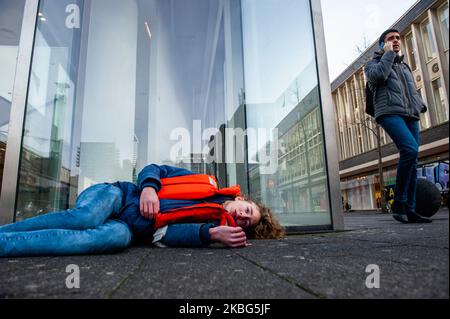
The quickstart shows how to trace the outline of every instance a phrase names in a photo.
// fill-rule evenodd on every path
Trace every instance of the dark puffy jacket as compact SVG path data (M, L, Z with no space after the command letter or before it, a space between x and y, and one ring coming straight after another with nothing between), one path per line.
M126 223L132 232L134 243L147 243L152 241L155 231L153 227L153 221L143 218L140 214L139 204L140 200L140 194L145 187L151 187L158 191L161 189L161 179L171 177L191 175L195 173L188 170L170 166L152 164L145 167L139 174L136 184L128 182L117 182L112 184L121 189L123 196L122 208L117 218ZM212 243L209 233L209 228L218 226L218 223L187 223L185 224L173 224L169 225L165 235L161 242L170 247L205 247ZM164 199L160 200L160 211L165 212L176 208L187 207L200 204L206 202L222 204L224 201L233 199L225 196L217 195L203 200L182 200Z
M365 67L365 73L369 83L369 86L373 93L374 99L375 118L378 120L382 115L399 115L420 120L420 113L427 112L427 107L418 93L411 70L403 61L403 57L399 57L393 50L386 53L376 52L372 60L367 63Z

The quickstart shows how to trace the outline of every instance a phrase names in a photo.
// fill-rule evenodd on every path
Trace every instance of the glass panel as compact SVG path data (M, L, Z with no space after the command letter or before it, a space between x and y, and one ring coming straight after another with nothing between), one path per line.
M12 97L19 43L20 39L25 0L2 0L0 3L0 194L1 192L2 182L6 149L8 137L10 116Z
M448 3L445 3L439 10L439 19L442 37L444 45L444 48L447 49L449 48L449 8Z
M216 174L223 186L238 182L245 192L248 188L245 161L225 163L226 152L235 151L221 136L227 128L245 128L242 46L241 9L239 0L220 1L198 0L173 1L159 0L112 0L78 1L42 0L40 5L30 90L26 116L18 201L17 219L69 207L80 192L96 182L135 181L137 173L148 163L166 164L189 168L196 172Z
M436 57L437 54L436 45L433 38L431 25L427 19L423 24L422 27L422 35L425 47L425 50L427 62L431 60Z
M225 162L226 154L232 150L225 140L224 134L227 128L244 127L242 44L240 22L240 1L220 1L198 0L174 1L93 1L90 10L90 20L86 66L86 88L83 93L83 117L81 129L79 191L98 181L135 180L137 172L150 162L184 167L199 173L209 173L217 175L221 185L239 183L246 191L245 163ZM209 155L214 155L214 163Z
M416 53L415 55L416 50L415 49L413 37L412 33L411 33L406 36L407 53L408 55L408 61L410 65L412 70L415 71L417 68Z
M90 5L85 7L90 13L89 28L83 38L86 42L85 60L81 66L85 68L82 86L78 95L83 102L82 109L82 114L76 124L81 136L76 142L79 149L79 170L77 176L77 187L79 192L94 184L101 182L132 181L136 179L136 164L140 146L147 145L148 137L144 138L143 134L148 128L148 101L144 106L145 100L149 95L147 86L149 73L148 62L149 38L143 36L146 29L143 21L139 21L139 9L136 1L110 1L90 1ZM138 54L138 50L146 51L147 61L142 59ZM138 59L143 60L138 73ZM141 86L137 86L139 77L142 82Z
M40 1L31 75L25 119L17 201L16 221L46 212L68 207L72 149L71 149L75 91L77 80L81 18L80 11L83 1L64 0L66 1Z
M248 138L250 177L250 193L256 198L266 203L278 214L281 221L288 226L296 226L327 225L331 224L328 194L320 99L319 94L310 6L309 1L303 0L288 0L281 2L274 0L242 0L243 37L244 41L245 89L248 128L265 132L265 134L255 134L257 138ZM271 129L274 134L268 134ZM278 140L280 147L276 148Z
M449 117L449 112L445 97L445 92L440 78L439 78L432 82L433 96L434 100L435 112L437 119L437 124L439 124L448 121Z

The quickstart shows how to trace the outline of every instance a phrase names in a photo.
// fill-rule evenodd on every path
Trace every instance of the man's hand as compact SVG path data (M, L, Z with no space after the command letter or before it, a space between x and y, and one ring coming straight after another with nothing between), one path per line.
M220 226L218 227L210 228L209 232L211 236L212 241L221 243L229 247L233 248L237 248L249 246L247 243L246 233L239 227Z
M393 46L393 42L391 41L387 41L384 46L384 52L394 51L392 50L394 50Z
M147 187L143 189L143 190L140 197L140 214L145 218L151 220L155 218L156 213L158 213L160 208L159 207L159 199L155 190L151 187Z

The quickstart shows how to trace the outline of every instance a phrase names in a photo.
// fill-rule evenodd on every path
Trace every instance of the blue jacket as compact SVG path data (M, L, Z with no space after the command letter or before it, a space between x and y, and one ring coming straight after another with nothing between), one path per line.
M403 61L403 57L399 57L393 50L386 53L376 52L372 60L367 63L365 67L365 73L369 83L369 86L374 96L374 103L375 117L377 120L384 115L399 115L420 120L420 113L425 113L428 109L417 91L413 75L410 69Z
M152 241L155 230L153 227L153 221L143 218L140 213L140 195L143 189L147 187L152 187L158 192L161 188L161 179L164 178L190 175L195 174L188 170L164 165L160 166L153 164L145 167L139 174L136 184L128 182L116 182L113 185L121 189L123 196L122 208L117 218L128 225L133 234L133 241L137 244L147 243ZM209 223L207 224L175 224L169 225L165 235L161 242L170 247L202 247L207 246L212 242L209 233L209 229L218 225L217 223ZM160 212L165 212L177 208L190 206L206 202L221 204L230 198L223 196L216 196L203 200L160 200Z

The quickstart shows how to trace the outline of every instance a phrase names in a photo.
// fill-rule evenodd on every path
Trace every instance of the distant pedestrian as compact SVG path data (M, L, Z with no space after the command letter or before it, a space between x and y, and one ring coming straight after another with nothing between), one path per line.
M373 95L374 115L377 121L392 139L400 152L400 159L398 163L394 200L392 207L393 217L398 221L404 223L428 223L432 221L416 213L416 193L417 171L420 129L419 125L420 114L426 112L427 108L417 90L412 72L409 66L403 62L404 57L401 53L401 39L399 31L394 29L389 29L383 33L379 39L380 51L375 52L373 59L366 64L365 71L371 91Z
M346 212L350 212L351 211L351 207L352 207L350 203L349 205L348 201L345 205L345 210Z

